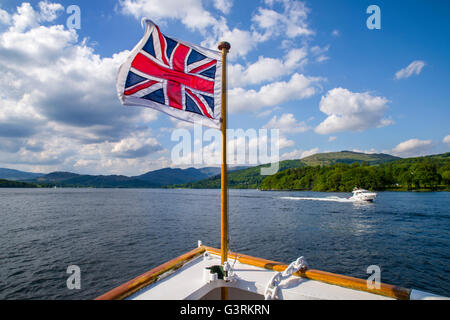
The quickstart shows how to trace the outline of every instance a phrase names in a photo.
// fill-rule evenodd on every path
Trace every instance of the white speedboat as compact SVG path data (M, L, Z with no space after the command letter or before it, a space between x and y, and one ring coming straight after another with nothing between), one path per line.
M370 192L368 190L357 188L356 187L353 191L353 196L349 198L350 200L357 201L372 201L376 198L377 194L378 193Z

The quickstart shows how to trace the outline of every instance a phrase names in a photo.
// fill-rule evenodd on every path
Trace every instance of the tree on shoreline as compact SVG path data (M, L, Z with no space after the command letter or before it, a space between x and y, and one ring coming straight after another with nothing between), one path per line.
M402 161L385 164L375 165L369 165L366 163L354 163L350 165L344 163L340 163L330 166L323 166L305 167L286 170L264 179L261 184L261 190L304 190L319 191L342 192L350 192L356 186L370 190L390 190L394 189L409 190L428 190L449 189L450 171L448 168L449 164L447 159L441 160L436 160L424 159L420 161Z

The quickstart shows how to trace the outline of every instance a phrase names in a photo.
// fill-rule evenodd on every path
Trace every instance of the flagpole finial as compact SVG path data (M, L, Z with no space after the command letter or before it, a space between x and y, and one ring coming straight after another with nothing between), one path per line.
M230 43L223 41L224 42L220 42L218 46L218 49L222 51L224 49L227 51L225 52L229 52L229 51L231 47Z

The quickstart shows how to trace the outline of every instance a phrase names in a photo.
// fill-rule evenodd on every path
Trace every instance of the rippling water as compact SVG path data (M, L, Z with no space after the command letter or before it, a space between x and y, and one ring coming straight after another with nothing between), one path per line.
M91 299L139 275L160 264L194 248L200 239L207 245L220 247L220 199L218 190L100 189L0 189L0 299ZM450 296L450 193L379 193L376 203L361 204L338 200L351 194L306 192L262 192L254 190L230 190L230 233L232 250L247 254L289 263L303 254L312 268L363 278L367 278L366 270L369 265L379 265L382 271L381 278L383 282ZM78 265L81 269L81 290L68 290L66 285L68 265ZM310 198L329 199L338 196L334 201L316 201Z

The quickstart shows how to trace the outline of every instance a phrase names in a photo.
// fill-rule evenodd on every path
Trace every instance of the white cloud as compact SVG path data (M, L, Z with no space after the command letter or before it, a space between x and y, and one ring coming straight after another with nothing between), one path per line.
M316 62L318 62L320 63L330 59L329 57L324 54L329 51L330 46L321 47L319 46L312 46L310 50L311 54L315 57Z
M272 109L268 109L268 110L263 111L257 114L257 117L267 117L272 114L273 110Z
M340 35L340 31L336 29L334 29L331 34L336 37L338 37Z
M233 0L214 0L214 7L219 10L223 12L224 14L228 14L230 11L233 5Z
M430 150L433 145L431 140L410 139L399 144L393 149L392 148L392 153L397 156L405 157L409 157L426 155Z
M117 143L116 142L112 148L112 152L115 156L125 158L139 158L144 157L152 153L162 150L161 146L156 139L151 137L147 137L145 131L137 134L134 133L130 136L123 139Z
M34 10L30 4L25 2L20 5L22 6L17 7L17 12L12 17L12 25L10 30L13 31L21 32L30 27L37 27L40 17L39 13Z
M158 0L119 0L120 5L124 14L131 15L137 19L144 17L150 17L156 21L154 22L161 22L167 19L178 19L185 25L192 30L196 30L205 31L207 27L210 27L218 24L218 21L204 8L201 0L166 0L162 1Z
M328 51L329 50L329 46L322 47L318 46L312 46L310 50L312 54L317 56L318 55L322 54Z
M275 80L283 76L292 74L297 69L304 65L306 61L307 52L305 48L296 48L291 50L285 55L284 59L270 58L260 56L256 62L248 65L245 69L241 64L233 64L229 66L229 75L230 88L252 85Z
M39 26L40 22L47 22L54 21L58 16L60 12L64 10L63 5L54 3L49 3L46 1L42 1L38 3L40 11L34 10L30 3L26 2L17 7L17 12L12 15L9 14L5 11L0 9L0 22L3 22L5 24L12 24L9 31L22 32L29 28L34 28Z
M0 8L0 24L9 25L11 22L11 17L8 12Z
M337 138L336 136L331 136L328 138L328 142L332 142L338 139Z
M329 91L326 96L322 97L320 104L320 110L328 116L315 130L318 134L328 134L345 131L363 131L370 128L386 126L392 124L392 120L384 118L385 113L387 109L387 103L389 102L385 97L373 96L367 92L363 93L354 93L346 89L340 88L336 88Z
M319 152L319 148L312 148L314 149L304 151L300 156L300 159L316 154Z
M307 131L311 129L304 121L298 122L295 118L293 114L289 113L285 113L280 116L281 117L275 116L262 128L275 129L279 129L283 133L302 133Z
M450 135L446 135L448 136L444 137L443 142L444 143L448 145L449 147L450 145Z
M351 150L354 152L368 154L374 154L379 153L376 149L372 148L368 150L355 149ZM385 151L388 153L391 151Z
M49 3L46 1L40 1L39 4L41 20L46 21L48 22L53 21L58 17L58 12L63 11L64 11L64 7L60 4L56 3Z
M282 135L280 135L279 139L279 143L278 143L280 151L281 150L287 148L292 147L296 144L295 143L294 141L288 139Z
M400 79L408 78L414 74L418 75L419 74L420 74L422 70L425 65L425 62L420 60L415 60L417 61L414 61L409 65L405 68L398 71L395 75L395 79L399 80Z
M295 73L288 82L283 81L279 82L271 83L260 88L259 91L253 90L246 90L242 88L236 88L229 91L230 111L236 113L236 112L253 111L266 107L278 105L288 101L304 99L312 96L320 90L318 83L324 79L313 77L307 77L301 74Z
M259 27L265 29L274 28L278 23L278 21L283 19L283 15L273 10L263 8L259 8L258 10L258 14L253 17L253 21L257 23Z
M307 18L310 11L306 6L304 2L287 0L276 0L274 1L265 2L270 6L273 6L274 2L281 2L283 7L283 13L280 13L272 9L262 8L258 8L257 14L253 16L252 21L261 29L266 33L262 36L265 38L281 34L286 36L289 38L295 38L301 36L309 36L315 33L311 30L307 22Z
M228 41L231 45L231 49L229 55L229 60L234 60L240 57L244 57L253 49L254 49L261 40L253 33L249 31L236 28L230 29L226 23L226 19L222 17L219 21L210 31L206 36L205 40L201 44L202 46L217 50L217 44L223 41Z
M316 58L316 61L320 63L326 61L330 59L329 57L324 55L320 55L320 56Z

